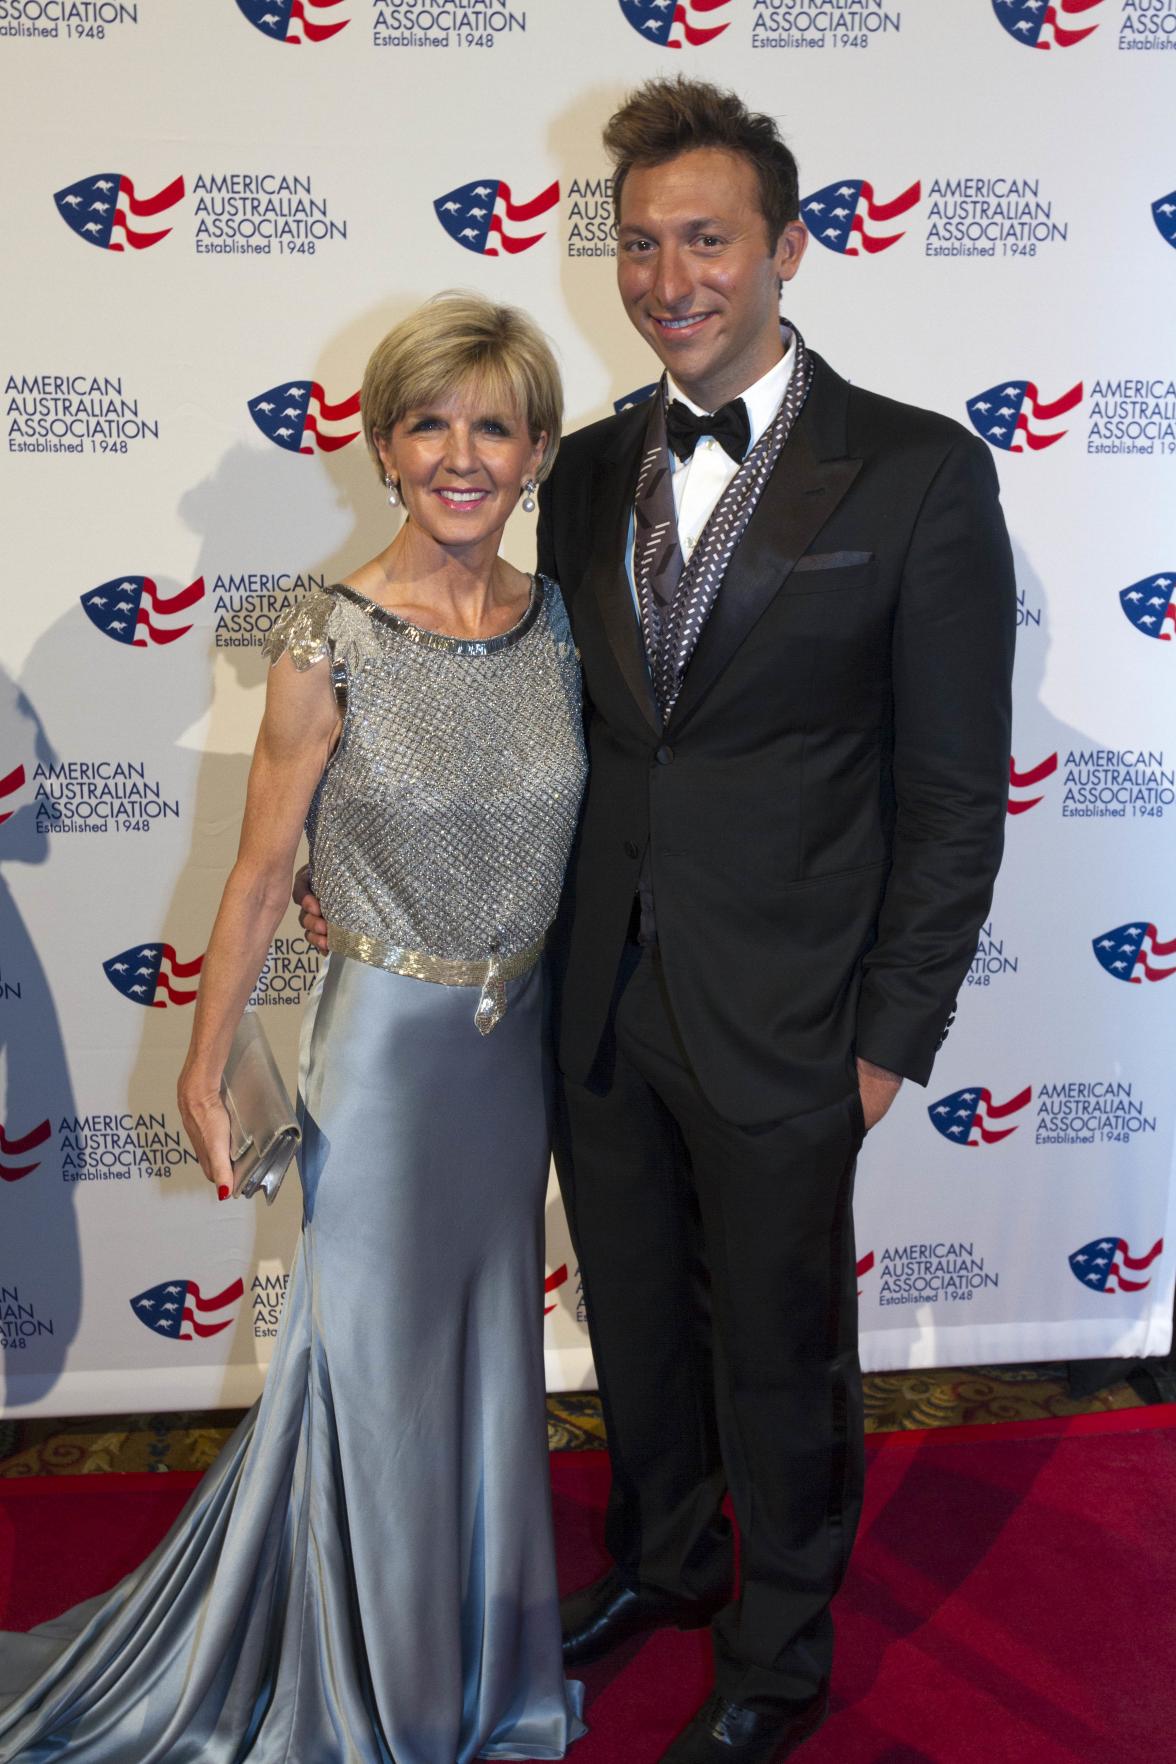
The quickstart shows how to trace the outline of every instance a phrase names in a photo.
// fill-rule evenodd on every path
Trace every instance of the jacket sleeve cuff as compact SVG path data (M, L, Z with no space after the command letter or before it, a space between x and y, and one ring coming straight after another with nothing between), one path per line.
M924 1016L917 1019L906 1017L880 1003L869 1000L864 994L859 1006L854 1054L924 1087L928 1083L936 1057L957 1015L954 1001L945 1014L930 1021Z

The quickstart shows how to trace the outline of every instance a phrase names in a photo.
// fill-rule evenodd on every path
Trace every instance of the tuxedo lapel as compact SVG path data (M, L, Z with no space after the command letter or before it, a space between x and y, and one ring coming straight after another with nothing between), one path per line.
M670 724L675 733L689 717L789 577L791 571L843 499L860 471L862 460L845 456L845 414L848 386L817 357L817 370L811 392L733 555L715 603L687 669Z
M646 721L656 733L661 731L661 720L651 684L628 576L625 549L647 413L644 403L626 413L609 446L596 458L589 520L590 558L585 582L595 597L615 660Z

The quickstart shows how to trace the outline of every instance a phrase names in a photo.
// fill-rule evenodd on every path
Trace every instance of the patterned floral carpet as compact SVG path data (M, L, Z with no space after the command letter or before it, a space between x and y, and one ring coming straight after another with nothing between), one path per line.
M867 1430L884 1432L986 1422L1042 1418L1137 1406L1155 1398L1146 1387L1122 1381L1085 1397L1072 1397L1064 1365L1023 1365L878 1374L865 1378ZM201 1471L213 1461L240 1414L219 1412L0 1421L0 1478L117 1471ZM550 1449L602 1449L605 1442L599 1401L593 1393L553 1395L548 1402L548 1434Z

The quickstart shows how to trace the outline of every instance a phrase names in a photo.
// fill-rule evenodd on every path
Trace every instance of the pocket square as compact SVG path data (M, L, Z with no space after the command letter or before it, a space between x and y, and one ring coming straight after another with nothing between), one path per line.
M848 550L806 554L796 561L794 571L807 571L842 568L862 565L873 561L875 554L868 551Z

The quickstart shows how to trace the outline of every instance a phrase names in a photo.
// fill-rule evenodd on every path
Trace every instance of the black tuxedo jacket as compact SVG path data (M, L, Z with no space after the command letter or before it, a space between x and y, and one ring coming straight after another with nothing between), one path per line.
M649 851L664 977L685 1050L709 1101L725 1119L753 1124L829 1105L853 1086L855 1053L924 1084L976 947L1002 850L1008 786L1015 595L1011 555L989 448L951 420L852 387L817 356L811 393L734 555L665 730L653 697L626 570L625 545L646 411L639 406L570 435L540 496L539 566L562 585L583 666L591 775L556 939L558 1055L568 1077L586 1083L601 1049L643 855Z

